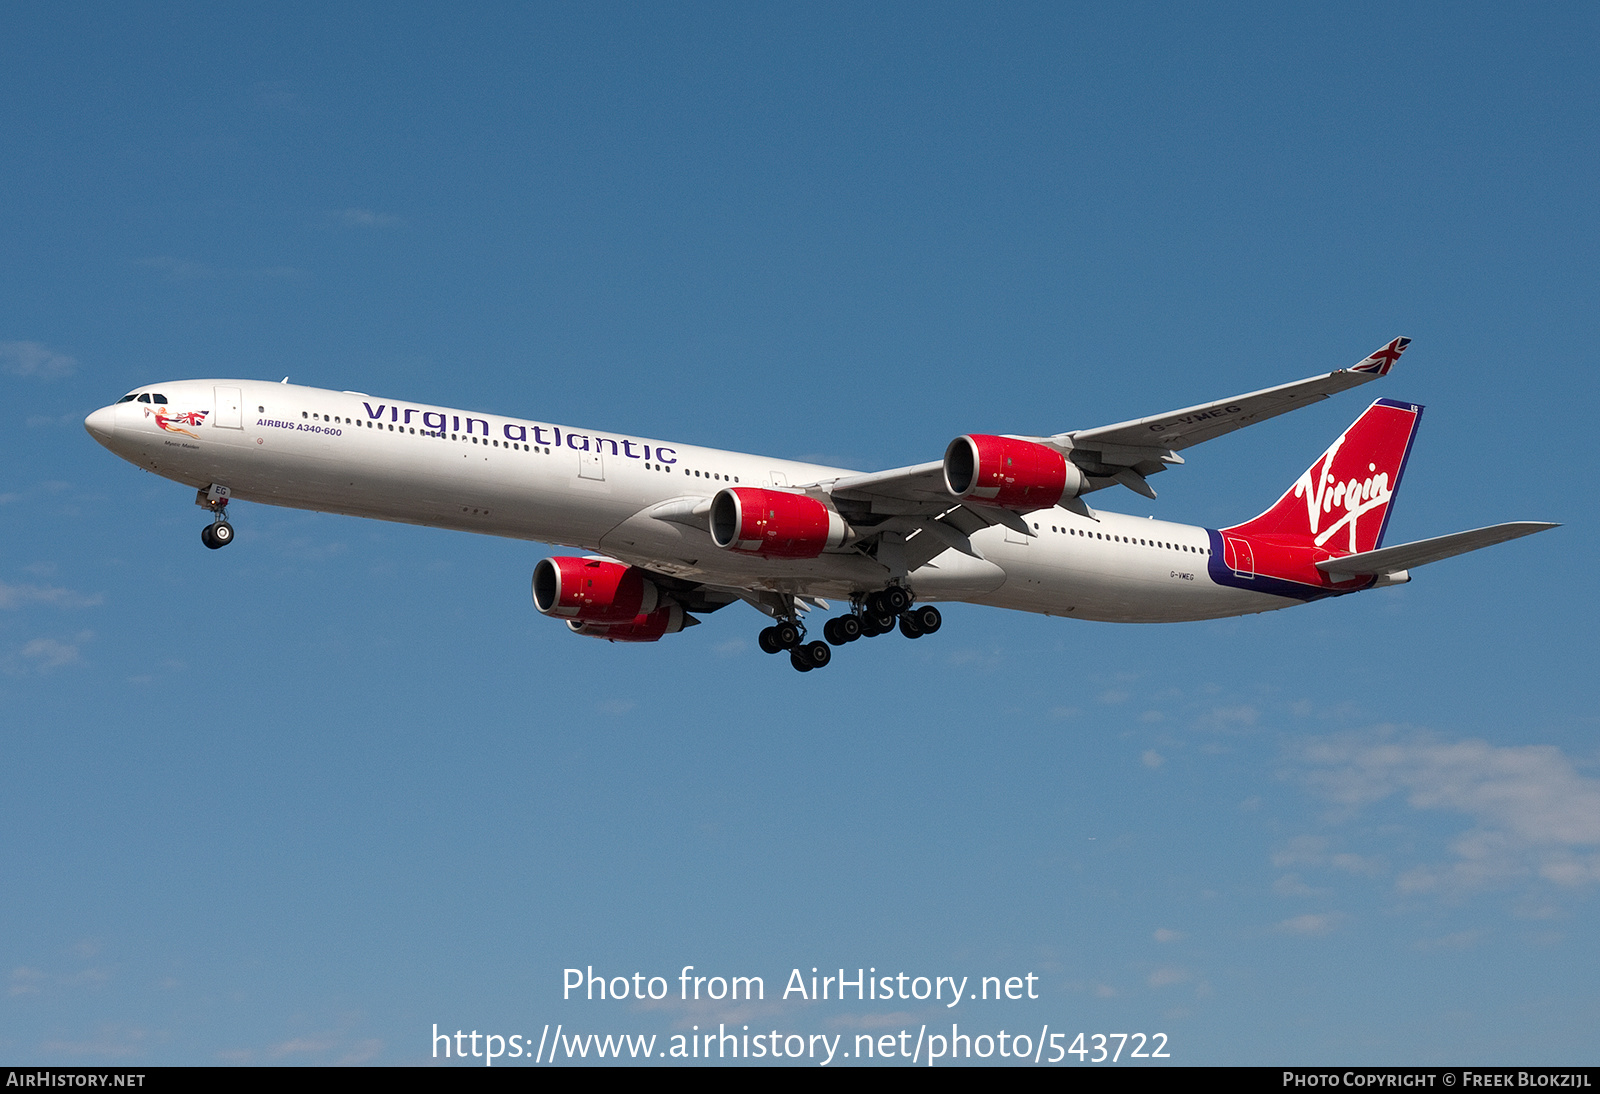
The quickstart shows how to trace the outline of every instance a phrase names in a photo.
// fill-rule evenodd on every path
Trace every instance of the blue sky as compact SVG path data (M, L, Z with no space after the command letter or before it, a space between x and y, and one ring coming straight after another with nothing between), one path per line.
M665 1036L720 1022L846 1037L959 1020L964 1031L1164 1032L1181 1063L1593 1063L1596 1053L1600 788L1594 703L1596 300L1596 13L1591 6L1025 6L484 5L465 15L418 7L10 5L0 17L0 381L16 413L0 445L0 1059L63 1064L427 1062L431 1027L538 1036L541 1027ZM532 611L527 580L543 546L242 504L235 547L205 552L190 492L118 461L83 433L83 416L141 382L212 375L279 379L873 469L928 460L965 431L1042 433L1119 421L1348 365L1399 333L1416 343L1383 383L1195 449L1150 503L1125 491L1100 506L1216 527L1257 513L1377 394L1429 407L1388 532L1394 542L1517 518L1562 521L1563 529L1425 568L1409 586L1242 620L1152 627L1089 624L951 605L938 636L859 643L807 677L756 650L757 614L736 606L652 647L584 642ZM792 968L967 976L1037 974L1040 999L941 1006L775 1000ZM706 974L764 976L769 999L754 1007L562 1001L563 968L675 977L689 963Z

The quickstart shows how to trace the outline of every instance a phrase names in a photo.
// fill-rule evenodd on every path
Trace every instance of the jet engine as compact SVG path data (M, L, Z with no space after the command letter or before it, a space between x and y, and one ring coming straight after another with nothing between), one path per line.
M555 557L541 560L533 569L532 594L536 609L545 615L566 618L576 623L604 625L631 625L641 617L657 612L662 600L659 589L640 568L598 558Z
M717 548L769 558L814 559L826 549L838 547L845 542L849 530L839 514L821 502L806 495L765 489L736 487L720 490L712 500L709 525L711 536Z
M1028 511L1053 507L1065 498L1081 494L1087 484L1083 473L1058 450L1031 441L999 436L975 434L958 437L948 445L944 459L944 479L951 494L967 503Z
M599 624L576 619L568 619L568 626L574 633L613 641L636 642L651 642L659 640L664 634L675 633L698 621L685 614L681 606L675 602L668 602L647 615L627 623L615 624Z

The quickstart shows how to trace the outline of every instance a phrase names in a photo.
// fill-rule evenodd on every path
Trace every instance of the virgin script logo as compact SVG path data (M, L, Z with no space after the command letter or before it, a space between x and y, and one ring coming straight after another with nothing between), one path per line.
M1317 546L1321 547L1341 529L1348 529L1348 550L1353 554L1362 550L1358 540L1358 521L1363 514L1380 509L1388 503L1392 495L1388 472L1378 472L1374 463L1368 463L1368 478L1337 481L1332 469L1336 457L1346 438L1342 434L1318 462L1305 472L1295 484L1293 494L1306 500L1309 529ZM1324 517L1338 513L1337 517L1325 528L1321 527Z

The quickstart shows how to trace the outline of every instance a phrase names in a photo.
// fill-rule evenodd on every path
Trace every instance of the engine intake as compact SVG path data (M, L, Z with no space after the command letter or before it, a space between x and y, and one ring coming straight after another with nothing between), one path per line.
M633 624L638 618L657 611L662 599L658 588L640 568L606 560L563 556L543 559L533 568L532 593L535 606L542 614L564 618L581 623L604 624Z
M958 437L949 444L944 459L944 476L948 491L963 502L1020 510L1035 510L1053 507L1065 498L1079 495L1087 484L1082 472L1059 451L1034 442L1000 436L975 434Z
M848 528L839 514L819 501L806 495L765 489L736 487L720 490L712 500L709 526L714 545L725 550L771 558L815 558L827 549L841 546L847 538Z

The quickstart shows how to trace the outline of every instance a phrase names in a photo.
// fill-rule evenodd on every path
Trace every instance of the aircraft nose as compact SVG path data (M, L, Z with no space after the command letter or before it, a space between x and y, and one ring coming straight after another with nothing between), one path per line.
M85 420L85 428L96 440L105 443L111 438L114 429L115 417L115 411L113 407L105 406L91 413Z

